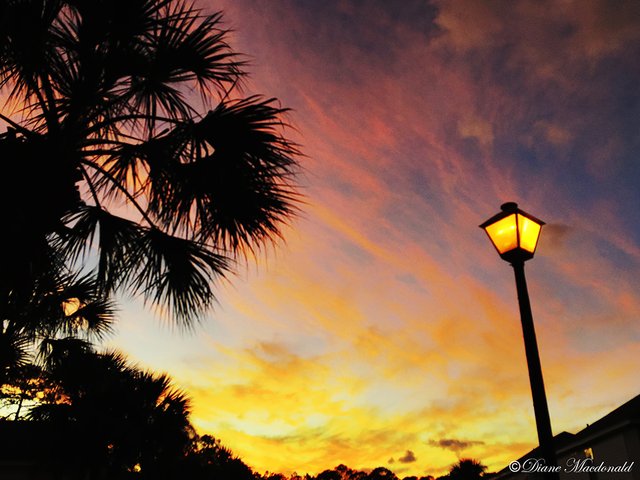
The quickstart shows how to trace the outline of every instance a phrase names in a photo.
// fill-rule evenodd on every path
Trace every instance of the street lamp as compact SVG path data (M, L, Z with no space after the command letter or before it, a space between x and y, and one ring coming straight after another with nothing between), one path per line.
M549 414L531 309L527 288L524 270L524 262L532 258L536 249L540 232L544 222L519 209L514 201L501 205L501 212L480 225L486 232L502 259L510 263L514 269L528 369L541 456L545 459L547 466L556 466L556 458ZM558 474L551 474L548 478L558 479Z

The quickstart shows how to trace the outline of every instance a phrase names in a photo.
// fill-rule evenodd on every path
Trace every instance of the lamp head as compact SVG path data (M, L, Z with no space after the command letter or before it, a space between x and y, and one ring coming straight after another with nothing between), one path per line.
M541 228L544 222L519 209L516 203L508 202L501 206L501 211L479 226L486 232L502 259L511 263L523 262L533 257L538 241Z

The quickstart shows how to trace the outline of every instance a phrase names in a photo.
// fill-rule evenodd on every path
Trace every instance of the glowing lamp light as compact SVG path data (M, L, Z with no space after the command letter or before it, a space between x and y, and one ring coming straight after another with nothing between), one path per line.
M495 248L503 259L511 263L528 261L534 255L543 222L518 208L516 203L508 202L501 206L501 212L480 225L486 232Z

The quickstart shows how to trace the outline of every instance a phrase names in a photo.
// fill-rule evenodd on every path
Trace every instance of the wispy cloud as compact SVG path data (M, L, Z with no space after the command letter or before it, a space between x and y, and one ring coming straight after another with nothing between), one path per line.
M373 468L393 458L417 474L443 473L462 452L498 469L534 445L536 438L512 272L495 254L478 225L510 199L546 221L536 259L526 267L554 428L575 430L635 394L640 388L631 359L640 354L640 297L635 286L640 266L640 248L637 146L639 27L633 15L637 2L621 2L616 10L604 2L481 2L461 0L442 2L260 2L235 0L221 3L234 30L234 45L253 56L251 87L279 97L291 112L305 154L307 208L288 232L283 246L221 291L220 305L200 335L171 349L171 340L161 337L162 357L146 337L137 348L134 329L119 340L131 354L149 363L160 362L194 395L196 425L220 437L257 469L317 472L342 462L354 468Z

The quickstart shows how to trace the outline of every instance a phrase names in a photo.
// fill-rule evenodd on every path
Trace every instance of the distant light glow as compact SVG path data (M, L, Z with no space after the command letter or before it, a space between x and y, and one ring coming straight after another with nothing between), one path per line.
M74 297L66 300L62 302L62 308L64 312L65 316L69 316L73 315L82 307L82 303L79 299Z

